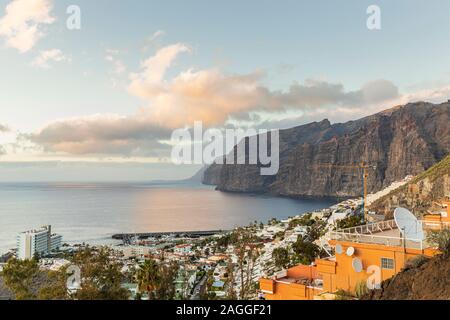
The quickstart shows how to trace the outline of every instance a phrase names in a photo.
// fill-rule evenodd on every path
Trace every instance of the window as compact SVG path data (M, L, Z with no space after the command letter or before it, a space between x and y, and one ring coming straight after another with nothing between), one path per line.
M394 260L389 258L381 258L381 268L384 269L394 269Z

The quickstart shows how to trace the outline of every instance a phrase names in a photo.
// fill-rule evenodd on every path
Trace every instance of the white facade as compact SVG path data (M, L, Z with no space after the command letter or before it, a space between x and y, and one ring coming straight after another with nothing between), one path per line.
M22 260L26 259L30 259L36 254L45 254L57 249L61 246L62 236L55 234L51 234L51 226L47 225L35 230L31 230L20 233L17 237L17 257Z
M128 246L118 246L114 249L123 253L125 259L128 259L134 257L142 257L148 255L154 254L157 250L154 246L143 246L132 245Z
M62 244L62 235L56 234L52 234L50 237L50 246L49 251L52 251L56 250L60 248Z
M174 253L182 255L186 255L191 253L192 246L188 244L181 244L174 247Z

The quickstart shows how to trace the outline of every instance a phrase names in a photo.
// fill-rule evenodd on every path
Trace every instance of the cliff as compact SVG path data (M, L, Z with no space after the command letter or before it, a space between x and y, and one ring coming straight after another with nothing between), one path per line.
M271 176L261 176L258 165L241 164L225 165L213 164L204 172L203 183L217 185L217 190L239 192L265 192L285 196L360 196L362 187L361 174L360 169L347 169L336 167L323 167L316 164L348 165L361 163L363 161L377 168L369 170L369 176L367 180L368 192L377 191L408 175L416 175L426 170L450 153L450 135L449 130L450 102L436 104L417 102L393 108L355 121L332 124L327 120L312 123L280 131L280 168L278 174Z
M426 171L418 175L406 184L392 191L386 195L373 202L369 207L369 209L378 213L383 214L389 217L396 207L405 207L411 209L415 214L419 215L425 213L429 208L433 206L433 202L441 200L446 197L450 197L450 155L449 155Z

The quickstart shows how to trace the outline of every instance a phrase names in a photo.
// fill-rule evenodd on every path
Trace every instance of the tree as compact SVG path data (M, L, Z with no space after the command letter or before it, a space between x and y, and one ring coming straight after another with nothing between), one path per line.
M136 277L138 282L139 290L149 293L149 297L152 297L152 294L155 289L160 281L159 273L159 269L156 260L150 259L145 261L143 265L141 265L137 272L137 276Z
M223 252L228 246L229 245L234 245L236 244L238 240L237 236L237 232L232 232L227 234L226 234L216 240L216 251L221 252Z
M311 213L307 213L298 218L293 219L289 222L288 229L292 229L299 225L302 226L310 226L314 224L315 220L312 219L312 215Z
M275 238L279 239L281 241L283 240L285 236L285 232L284 231L280 231L275 234Z
M172 300L175 296L175 283L179 268L178 264L174 262L167 264L158 264L155 260L151 259L145 261L138 271L136 276L140 290L148 293L149 299L164 300Z
M38 261L35 259L23 260L19 260L15 258L10 258L3 269L3 276L5 283L6 287L12 292L17 300L26 300L35 299L36 296L31 287L33 282L36 278L39 272Z
M363 219L363 215L354 215L337 221L336 225L336 229L342 229L349 228L361 225L364 223Z
M235 279L234 270L234 265L230 258L229 260L228 258L227 265L227 287L226 298L229 300L236 300L237 298L236 292L234 286Z
M254 266L259 255L259 250L253 243L257 240L253 233L244 228L239 228L234 232L238 240L236 244L237 265L240 277L241 284L241 288L239 294L239 298L243 300L247 299L252 291L253 285L253 280Z
M213 271L211 270L209 270L206 276L207 277L205 289L201 292L200 296L200 300L215 300L216 298L216 293L211 291L212 285L214 281L213 276Z
M110 259L109 257L112 252L110 248L102 247L97 251L87 246L85 249L78 252L74 255L73 262L81 269L81 288L75 293L74 298L81 300L127 300L129 295L128 290L121 287L123 276L121 272L121 264Z
M292 247L295 253L294 262L298 262L302 264L308 265L312 263L315 259L315 258L320 256L321 249L314 243L307 240L301 236L298 236L297 240Z
M275 266L279 268L287 268L289 264L290 260L289 253L287 249L285 248L275 248L272 253L272 257L274 261Z
M175 261L167 265L161 265L159 269L159 282L157 282L157 286L155 292L156 299L161 300L170 300L174 299L175 295L175 285L174 283L176 279L179 270L179 266Z
M305 235L304 239L309 242L313 242L317 240L324 235L326 231L326 227L327 223L326 222L321 220L317 220L310 226L309 226L307 230L307 234Z
M39 300L65 300L70 298L66 285L68 276L66 272L68 268L64 267L57 271L49 271L47 274L48 278L46 282L46 285L39 290L38 297Z

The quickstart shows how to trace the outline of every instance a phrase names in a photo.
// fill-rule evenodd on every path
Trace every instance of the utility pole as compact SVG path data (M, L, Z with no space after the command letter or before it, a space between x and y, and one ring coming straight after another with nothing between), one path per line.
M328 164L324 163L315 165L319 167L337 168L341 168L358 169L362 170L362 193L363 199L362 197L363 202L362 207L363 222L366 222L367 218L366 214L367 204L366 206L367 190L367 182L368 174L367 170L370 169L376 169L376 166L372 166L368 165L363 161L359 164L355 165L350 165Z

